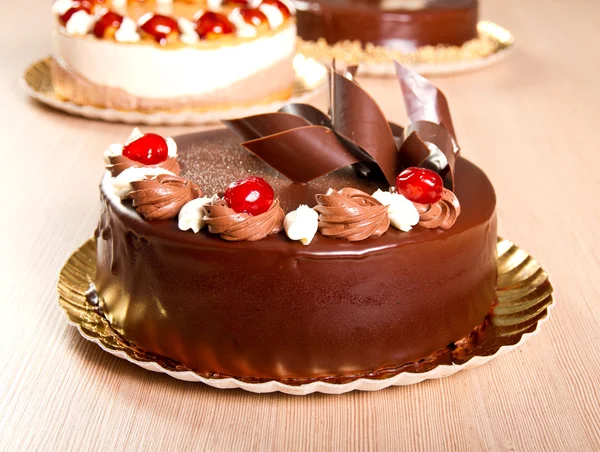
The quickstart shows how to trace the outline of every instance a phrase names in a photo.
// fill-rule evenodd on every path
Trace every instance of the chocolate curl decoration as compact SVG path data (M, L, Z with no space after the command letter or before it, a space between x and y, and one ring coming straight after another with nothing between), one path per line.
M401 140L401 134L396 138L383 113L370 95L354 82L332 70L331 75L332 106L331 117L312 106L304 104L292 104L284 106L279 112L265 114L232 120L223 121L226 126L244 139L243 146L282 174L297 183L305 183L341 168L361 162L376 166L385 177L389 185L393 185L399 169L398 147L395 140ZM393 125L393 130L398 133L402 131L400 126Z
M418 121L429 121L440 125L448 131L456 143L456 137L453 125L447 100L444 94L426 78L394 61L396 74L401 86L405 106L409 119L411 123Z
M390 185L394 185L399 168L399 159L398 150L392 129L388 123L383 113L373 98L358 85L339 74L334 72L332 96L331 116L334 130L345 139L356 145L368 155L360 159L368 162L367 156L381 171Z
M384 176L389 186L394 186L397 174L403 169L410 166L423 166L436 171L443 177L445 188L453 189L454 165L458 152L454 131L447 102L443 94L426 79L396 63L397 77L402 89L411 124L407 131L395 124L389 123L373 98L356 83L346 77L352 77L355 67L345 70L346 76L330 70L330 115L325 114L311 105L290 103L277 112L224 121L225 125L242 138L244 147L295 183L305 183L347 166L354 165L356 170L370 177L373 168Z
M400 149L400 162L403 168L411 166L423 167L435 171L442 177L445 187L450 190L454 190L454 170L456 159L456 155L454 152L454 142L448 131L439 125L428 121L418 121L411 124L408 128L406 132L407 137Z
M401 162L401 167L416 166L424 167L439 173L444 182L444 186L450 190L454 190L454 168L460 149L457 143L448 103L443 93L426 78L402 66L398 62L394 62L397 77L401 87L406 110L411 123L405 132L406 139L400 148Z

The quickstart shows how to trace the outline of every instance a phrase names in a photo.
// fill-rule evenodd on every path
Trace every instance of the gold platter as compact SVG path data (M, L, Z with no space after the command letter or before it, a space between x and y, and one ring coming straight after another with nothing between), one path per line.
M349 65L360 63L359 74L378 76L391 76L395 75L393 63L394 60L422 74L433 75L448 75L471 71L486 67L506 57L515 46L515 38L510 31L490 21L478 21L478 37L460 46L423 46L409 53L370 44L364 46L358 41L344 41L330 46L323 38L318 41L305 41L299 38L298 51L307 56L328 64L334 59Z
M276 111L288 103L305 103L324 90L327 71L322 64L311 58L298 54L293 59L295 75L295 81L291 98L287 100L250 106L211 111L175 110L151 112L125 111L107 108L101 108L88 105L80 105L61 99L57 97L52 84L51 69L52 57L47 57L31 64L25 71L21 79L21 85L29 96L53 108L75 115L110 122L119 122L131 124L162 125L196 125L216 123L224 119L231 119L269 112Z
M320 392L337 394L355 390L378 390L389 386L414 384L429 379L446 377L464 369L480 365L520 345L529 337L538 332L541 324L548 318L549 310L553 303L552 288L548 276L539 264L525 251L508 240L497 239L497 302L488 318L467 337L447 348L417 363L409 363L381 374L377 379L360 378L340 384L319 381L297 386L288 385L277 381L255 382L230 378L205 378L173 360L151 354L132 346L113 329L100 310L94 284L96 265L96 240L90 239L70 257L60 273L58 286L59 302L71 324L77 327L83 337L98 344L104 350L149 370L166 373L175 378L187 381L200 382L219 388L239 388L254 392L282 392L299 395Z

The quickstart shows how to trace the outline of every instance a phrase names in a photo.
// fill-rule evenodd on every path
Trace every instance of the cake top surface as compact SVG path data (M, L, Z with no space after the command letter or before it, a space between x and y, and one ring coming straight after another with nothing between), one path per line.
M120 205L125 218L148 232L187 242L219 239L223 242L247 242L250 249L281 248L282 242L297 241L311 246L310 254L361 253L417 241L435 240L448 234L456 234L489 223L495 212L495 194L490 182L482 171L462 158L446 98L429 80L396 63L396 70L410 122L406 129L388 121L377 103L353 78L356 68L330 69L330 107L326 113L308 104L288 104L279 111L223 121L228 128L181 136L175 140L135 129L125 144L112 144L105 152L108 174L102 187L106 199ZM366 242L361 247L346 242ZM196 234L180 233L190 229Z
M493 186L483 171L464 158L459 158L456 165L456 176L458 181L455 192L461 203L461 213L452 228L446 230L415 227L408 233L391 228L379 237L356 242L334 239L317 234L308 247L291 242L284 233L272 234L261 240L230 243L204 229L196 234L178 229L177 222L168 220L147 221L137 214L130 201L112 204L123 220L134 230L152 236L204 246L227 249L233 246L236 250L246 249L255 251L268 250L292 250L299 255L322 256L347 255L359 255L418 242L443 239L449 235L460 234L473 228L486 226L495 213L496 199ZM300 202L316 205L315 194L326 192L328 188L340 189L349 185L362 187L369 194L377 189L378 185L363 179L357 179L351 170L338 171L315 180L306 185L294 184L240 146L240 139L228 130L222 128L203 132L194 133L175 137L179 150L178 160L181 165L181 175L194 181L208 194L222 192L233 179L247 176L249 170L255 175L263 177L271 184L286 213L296 208ZM103 183L103 190L106 198L110 198L109 189Z

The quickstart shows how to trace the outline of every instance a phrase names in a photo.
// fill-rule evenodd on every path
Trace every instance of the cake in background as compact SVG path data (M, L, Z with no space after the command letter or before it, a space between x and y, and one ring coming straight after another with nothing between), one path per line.
M394 60L422 73L433 74L452 74L485 66L498 60L514 44L514 38L509 31L491 22L478 20L479 13L478 0L297 0L295 4L298 30L298 51L305 55L326 63L333 59L348 64L361 64L360 74L394 76Z
M58 0L51 5L54 15L52 83L57 97L82 105L141 112L181 110L207 111L269 103L290 98L294 81L293 60L296 42L295 18L290 8L280 0L260 0L250 5L244 0L207 1L185 0L163 1L81 0Z
M331 45L347 41L358 41L363 45L371 44L405 52L411 52L422 46L436 46L440 45L461 46L466 42L477 37L478 9L478 0L473 0L296 0L299 38L310 41L316 41L322 38Z

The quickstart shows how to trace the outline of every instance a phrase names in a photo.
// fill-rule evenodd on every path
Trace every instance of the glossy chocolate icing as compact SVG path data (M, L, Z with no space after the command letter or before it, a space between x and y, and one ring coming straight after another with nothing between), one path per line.
M425 45L461 45L477 36L478 4L477 0L425 0L421 1L409 0L299 0L295 2L297 9L296 17L299 36L303 39L315 41L323 37L330 45L342 41L359 41L364 44L368 43L408 52Z
M147 351L172 358L206 376L232 376L244 379L274 379L297 384L317 379L341 378L361 374L372 376L390 368L421 359L463 337L484 320L494 299L496 280L496 229L494 189L483 172L462 157L456 161L456 193L463 211L451 230L427 229L417 226L409 234L390 228L383 236L350 243L317 234L309 247L292 241L282 232L254 242L227 242L203 229L198 234L178 230L176 221L144 221L125 200L122 204L103 187L101 220L98 230L98 256L96 282L102 308L114 327L128 340ZM378 187L372 182L357 178L352 170L339 170L303 186L292 183L240 146L235 134L222 129L177 138L182 175L198 183L207 196L222 191L231 181L250 174L264 177L273 187L286 213L302 203L315 204L314 194L350 186L372 193Z

